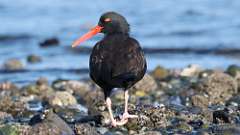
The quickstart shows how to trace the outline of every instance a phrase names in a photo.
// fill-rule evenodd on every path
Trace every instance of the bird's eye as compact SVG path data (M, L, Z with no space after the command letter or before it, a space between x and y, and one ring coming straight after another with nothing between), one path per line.
M106 18L105 20L104 18L104 22L111 22L111 18Z

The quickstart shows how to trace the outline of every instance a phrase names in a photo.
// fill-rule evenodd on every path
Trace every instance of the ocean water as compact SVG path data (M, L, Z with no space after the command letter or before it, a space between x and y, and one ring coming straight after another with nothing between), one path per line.
M43 0L39 1L31 0L0 0L0 66L5 61L12 58L20 59L24 64L26 70L12 73L1 70L0 75L0 82L7 81L12 81L18 83L26 83L34 81L40 77L47 77L50 81L58 78L67 79L79 79L84 77L88 77L87 71L88 67L89 53L74 50L70 47L72 42L97 24L99 18L104 12L111 11L118 12L126 17L131 27L131 35L139 41L144 49L148 50L160 50L153 53L150 51L145 52L147 59L149 71L153 69L159 64L167 68L183 68L190 64L198 64L205 68L219 68L224 69L230 65L235 64L239 65L240 59L240 37L240 19L239 15L240 11L240 0L155 0L133 0L129 1L123 0L97 0L93 1L87 0ZM52 37L57 37L60 42L60 46L44 48L39 47L39 42ZM90 50L99 39L104 36L100 34L95 37L87 41L76 50L82 47L86 48ZM42 62L35 64L30 64L26 62L26 57L31 54L34 54L42 57ZM225 53L215 53L219 50L223 50ZM195 50L200 50L198 54ZM186 49L189 51L181 51Z

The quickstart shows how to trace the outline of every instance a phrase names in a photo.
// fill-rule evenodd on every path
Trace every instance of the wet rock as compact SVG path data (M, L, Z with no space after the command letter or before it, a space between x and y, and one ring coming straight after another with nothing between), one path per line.
M25 104L27 110L30 111L41 111L43 109L43 105L41 101L37 100L31 100L27 102L26 105Z
M158 131L147 131L142 133L136 134L139 135L163 135Z
M191 97L192 105L195 106L202 107L203 108L208 107L209 103L209 97L207 95L201 94L203 95L197 94L199 95L195 95Z
M44 118L45 118L45 114L37 114L32 117L31 118L28 123L30 126L34 126L36 124L43 122Z
M23 124L15 123L8 123L10 124L0 125L0 135L31 135L30 130L31 132L31 127L27 125Z
M33 54L32 54L27 57L27 61L30 63L37 63L42 61L41 57Z
M151 75L156 79L163 79L169 76L169 71L166 69L160 66L158 66L152 71Z
M230 123L230 117L228 113L226 111L222 110L216 110L218 111L214 111L213 114L213 123L217 124L222 123Z
M234 96L227 101L226 104L228 105L232 105L239 106L240 104L240 95L235 95L237 96Z
M187 123L192 126L195 130L202 128L202 127L204 123L202 120L192 120Z
M122 104L122 101L124 101L124 90L118 89L117 90L117 91L112 92L112 93L111 97L110 97L112 101L114 104L114 105L118 105ZM132 94L131 97L132 99Z
M57 114L67 122L70 123L74 123L78 122L76 123L89 122L94 121L96 120L94 116L88 116L87 111L88 113L88 109L81 105L74 105L65 107L55 106L54 108L54 112Z
M0 83L0 91L7 90L18 90L18 87L14 84L10 82L2 82L4 83Z
M240 67L236 65L233 65L229 66L226 72L233 77L234 77L238 84L238 91L240 91Z
M24 34L20 34L22 35L0 35L0 42L7 42L11 41L24 40L32 38L32 36Z
M234 77L238 74L240 74L240 67L236 65L231 65L227 68L226 72L230 75Z
M193 133L195 133L195 135L211 135L206 131L198 131Z
M193 89L196 82L196 78L194 77L174 77L170 79L165 86L161 86L161 88L159 88L164 90L165 97L166 96L164 100L161 101L165 101L162 103L169 104L184 105L189 106L192 104L190 100L190 97L194 95L195 93ZM163 99L163 96L161 96L160 99ZM154 92L153 95L155 95Z
M180 74L180 75L185 77L198 76L198 75L201 71L201 69L199 65L190 65L186 68L184 68Z
M48 85L48 79L44 77L40 77L36 82L36 85Z
M221 125L215 125L212 127L211 128L213 134L224 135L239 135L240 133L240 127L238 125L230 124L223 124Z
M148 74L145 74L145 75L142 80L141 80L137 83L131 88L130 92L134 92L138 90L142 90L146 92L148 92L156 90L158 87L158 85L154 78Z
M0 126L0 135L18 135L20 133L17 128L16 126L12 125L2 125L4 126Z
M237 83L235 79L228 75L224 73L220 72L216 72L207 77L202 79L197 85L195 91L200 94L199 95L192 98L192 99L196 100L194 102L195 105L205 106L208 100L208 105L217 104L224 104L224 102L231 98L233 95L237 93ZM198 100L200 101L197 101Z
M48 39L47 39L44 41L40 43L41 48L42 47L45 47L56 46L60 44L60 41L56 38L50 38Z
M87 123L85 124L75 124L74 126L74 130L76 135L100 135L94 127Z
M170 124L169 120L170 122L171 117L173 117L175 113L175 111L168 108L164 106L162 107L143 106L142 106L140 106L136 108L135 109L130 111L131 114L137 114L138 116L138 118L136 119L130 119L128 123L124 126L129 130L141 130L142 128L146 128L149 130L156 128L161 128L166 127Z
M193 126L191 127L197 128L201 128L199 127L196 126L201 126L202 129L204 124L207 125L211 124L213 120L213 118L212 111L205 109L200 110L200 112L194 112L191 107L190 111L189 109L185 110L185 109L181 111L179 110L178 109L177 117L181 118L182 119L188 123L189 124Z
M87 104L88 111L88 115L93 116L98 116L98 118L100 118L98 122L99 123L104 126L109 126L110 122L111 122L110 119L108 111L105 103L104 98L103 99L99 100L101 99L92 100L90 101L92 102ZM119 109L123 109L119 107L117 111L114 109L116 109L113 105L114 114L116 116L118 115ZM112 104L114 105L116 104Z
M3 64L3 68L6 70L22 70L24 67L21 61L17 59L10 59L8 60Z
M90 114L98 114L99 111L104 110L106 106L105 103L104 95L102 90L98 89L96 90L92 90L86 93L86 94L83 98L84 101L86 106L87 106L88 109L89 107Z
M83 98L84 97L86 96L86 93L90 91L95 89L93 85L93 84L88 81L82 81L66 80L57 80L53 82L52 87L57 90L62 91L67 91L76 95Z
M199 78L206 78L215 73L215 72L219 72L217 71L215 71L211 69L206 69L208 70L203 70L203 71L199 73Z
M12 115L5 112L0 111L0 124L7 122L9 122L13 120L13 119Z
M237 80L238 86L238 92L240 92L240 72L235 78L236 82Z
M2 97L0 99L0 111L2 111L10 114L14 117L16 117L22 115L23 112L25 112L25 108L24 103L17 100L13 100L12 97L6 96Z
M41 79L41 78L35 83L37 84L30 84L21 88L23 89L21 90L23 94L23 95L27 96L32 95L36 95L41 99L46 99L50 97L52 94L53 96L54 90L49 86L48 85L45 79Z
M172 125L167 127L167 130L171 131L171 132L183 134L189 133L193 130L191 126L184 122L180 122L182 121L178 122Z
M74 135L74 133L70 127L59 117L50 110L48 111L47 111L43 114L45 115L43 120L38 123L37 123L32 127L31 134L35 134L48 135L46 134L57 135L63 134L70 135Z
M16 128L19 134L72 134L74 129L75 134L117 134L121 135L126 134L195 134L238 134L239 129L240 117L239 107L240 101L239 94L236 89L237 85L236 78L224 73L213 70L211 72L205 71L187 77L177 76L169 74L167 78L155 80L153 76L147 75L147 79L140 85L135 86L130 91L130 96L128 108L130 114L138 115L137 119L130 119L126 125L113 128L109 128L110 120L108 110L107 110L102 90L89 80L78 81L60 80L55 81L50 88L47 78L40 78L35 83L25 86L20 90L12 84L8 82L0 83L0 129L7 124ZM120 120L124 109L124 91L117 90L112 93L111 98L113 103L112 107L115 119ZM40 113L46 108L50 108L53 110L52 115L48 116L48 112ZM207 75L200 75L205 72Z
M77 104L77 101L73 95L68 92L64 91L57 91L56 93L49 98L49 101L50 105L55 106L55 105L62 106L74 105Z

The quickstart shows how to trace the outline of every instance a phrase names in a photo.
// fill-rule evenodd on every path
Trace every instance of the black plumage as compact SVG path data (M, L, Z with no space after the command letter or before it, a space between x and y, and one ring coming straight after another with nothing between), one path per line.
M127 35L120 33L108 35L95 45L92 51L90 58L90 75L93 80L102 88L106 97L110 96L111 90L114 88L122 88L126 90L132 86L137 82L142 79L146 71L146 63L143 52L137 41Z
M134 85L137 82L142 79L147 69L145 57L141 47L137 40L129 36L129 25L124 17L117 13L113 12L108 12L103 14L100 19L98 25L92 31L94 31L93 34L90 31L90 35L95 35L96 33L100 32L105 34L104 38L95 45L92 51L89 64L90 68L90 75L93 81L100 86L103 90L105 97L106 102L110 115L111 120L113 126L125 124L128 120L128 118L134 118L138 116L128 114L127 108L128 98L128 89ZM122 88L125 92L125 111L122 120L118 123L113 117L111 106L111 101L109 97L113 88Z

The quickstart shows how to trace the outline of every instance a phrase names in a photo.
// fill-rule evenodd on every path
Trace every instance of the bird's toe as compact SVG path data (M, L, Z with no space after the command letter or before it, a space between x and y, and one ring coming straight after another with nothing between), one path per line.
M116 127L117 126L117 122L118 121L114 120L112 121L111 122L111 126Z
M137 118L138 118L138 115L134 115L130 114L127 112L126 114L126 111L123 115L122 119Z

